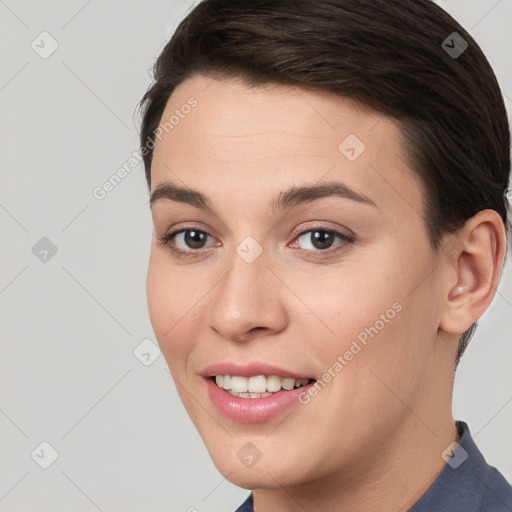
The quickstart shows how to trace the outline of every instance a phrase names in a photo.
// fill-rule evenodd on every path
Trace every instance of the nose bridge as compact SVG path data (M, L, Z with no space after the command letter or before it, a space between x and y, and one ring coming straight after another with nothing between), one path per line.
M266 260L263 255L262 246L251 237L251 241L246 239L237 246L230 261L230 269L228 275L223 279L219 285L219 292L217 296L217 304L230 305L232 310L236 310L239 317L255 305L254 302L261 300L262 295L265 296L264 284L267 280L264 274L269 271L266 265Z
M264 274L269 271L267 254L264 252L263 243L264 234L254 235L244 235L238 243L235 242L232 247L232 251L229 263L231 269L223 284L227 291L228 296L232 293L236 299L240 293L242 297L246 294L249 298L250 287L254 288L258 283L265 279ZM239 233L243 234L250 231L250 226L246 224L243 226L239 226Z
M247 237L236 246L230 261L230 270L218 284L209 306L208 321L210 326L227 338L234 339L243 339L247 332L255 328L267 328L271 330L280 329L285 318L284 312L279 304L279 297L276 287L278 283L268 266L268 261L264 254L263 247L252 237Z

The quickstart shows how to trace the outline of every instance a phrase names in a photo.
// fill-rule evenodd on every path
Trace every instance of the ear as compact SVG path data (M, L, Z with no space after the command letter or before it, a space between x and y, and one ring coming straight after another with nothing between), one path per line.
M451 263L455 272L455 283L451 282L447 291L439 328L445 332L457 334L465 332L474 322L480 318L490 305L495 295L503 267L506 248L506 237L504 224L498 213L493 210L482 210L466 222L449 247Z

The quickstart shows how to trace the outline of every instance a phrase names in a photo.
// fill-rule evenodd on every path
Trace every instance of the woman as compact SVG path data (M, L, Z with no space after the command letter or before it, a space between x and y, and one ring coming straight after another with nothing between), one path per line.
M155 232L146 282L151 323L183 402L219 471L234 484L253 491L238 511L397 510L512 510L512 487L480 454L464 421L453 419L451 405L455 370L480 317L492 302L504 263L510 229L507 191L510 169L510 134L504 104L494 73L477 44L462 27L438 6L427 0L296 0L204 0L186 17L155 63L155 81L144 97L141 140Z

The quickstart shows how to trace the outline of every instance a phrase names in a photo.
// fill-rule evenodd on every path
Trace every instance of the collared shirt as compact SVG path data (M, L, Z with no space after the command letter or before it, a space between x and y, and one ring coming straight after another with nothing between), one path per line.
M443 469L426 493L410 508L408 512L512 512L512 486L497 469L487 463L471 436L468 425L463 421L457 420L456 425L461 437L459 443L454 443L451 450L446 452L446 463ZM235 512L254 512L252 492L247 499Z

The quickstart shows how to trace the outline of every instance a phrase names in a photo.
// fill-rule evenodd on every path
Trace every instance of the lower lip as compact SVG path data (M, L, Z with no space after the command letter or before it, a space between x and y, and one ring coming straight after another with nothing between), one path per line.
M210 399L217 408L226 416L233 420L246 423L261 423L279 415L294 404L299 404L298 396L302 393L307 392L310 387L315 384L315 380L305 386L291 390L282 390L269 396L258 398L245 398L234 396L218 386L213 380L207 377L206 382Z

